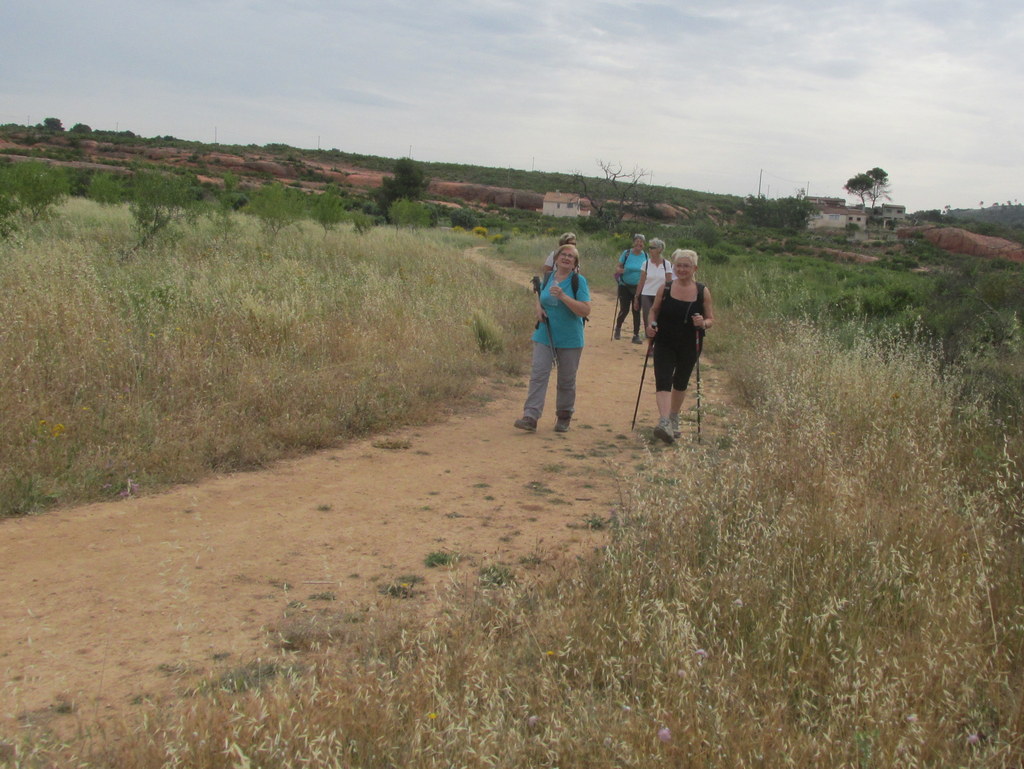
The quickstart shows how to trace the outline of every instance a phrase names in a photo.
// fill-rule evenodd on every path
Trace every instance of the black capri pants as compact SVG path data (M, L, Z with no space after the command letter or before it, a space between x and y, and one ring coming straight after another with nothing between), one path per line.
M686 390L698 356L696 337L693 327L688 327L689 333L684 333L682 337L671 341L667 340L660 342L656 336L653 351L656 391Z

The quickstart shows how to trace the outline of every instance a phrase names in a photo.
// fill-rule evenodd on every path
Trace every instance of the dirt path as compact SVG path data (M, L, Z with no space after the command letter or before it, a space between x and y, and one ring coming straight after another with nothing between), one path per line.
M606 519L620 499L619 484L656 452L680 450L653 446L629 431L646 346L609 340L615 298L597 295L578 380L577 416L569 434L553 433L553 392L539 432L529 435L511 427L525 396L525 380L480 385L485 404L428 426L405 429L284 463L265 471L224 476L156 495L65 509L40 516L0 521L0 553L4 588L0 601L0 737L33 723L60 729L106 716L130 713L142 698L170 696L201 677L220 674L256 657L280 655L272 631L286 614L327 609L369 616L397 603L405 611L428 613L437 601L436 591L457 574L472 576L483 566L500 565L527 579L561 558L599 545L605 535L585 522ZM704 358L705 435L716 433L715 404L723 402L717 370ZM650 369L637 422L648 436L656 413ZM453 567L427 569L423 560L434 551L460 554ZM412 584L417 595L405 601L381 591L393 584ZM494 269L526 286L528 275L500 262ZM692 424L679 447L692 449Z

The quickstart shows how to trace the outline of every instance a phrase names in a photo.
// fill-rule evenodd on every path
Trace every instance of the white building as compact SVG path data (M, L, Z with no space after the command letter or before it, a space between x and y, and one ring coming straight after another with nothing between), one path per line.
M574 193L563 193L557 191L544 194L542 213L544 215L560 217L590 216L590 209L587 201Z
M808 222L808 229L831 229L844 230L852 224L863 230L867 227L868 215L862 208L851 208L844 206L824 206L812 215Z

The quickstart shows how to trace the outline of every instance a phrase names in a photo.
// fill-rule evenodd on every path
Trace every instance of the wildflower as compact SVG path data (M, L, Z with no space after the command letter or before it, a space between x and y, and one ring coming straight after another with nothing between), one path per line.
M744 604L741 598L738 598L733 601L733 605L739 608L744 606Z
M918 716L913 713L906 716L906 721L910 723L916 723L918 720Z
M967 736L967 743L971 745L976 745L980 743L981 739L980 735L977 733L972 733Z
M605 737L604 740L604 746L609 749L612 745L612 741L611 737Z
M537 726L539 721L539 717L535 715L530 715L527 720L527 725L532 728Z
M554 656L555 654L556 653L552 650L550 650L546 652L547 657L548 656Z
M708 653L705 649L701 648L695 651L696 656L700 658L702 661L708 659Z
M432 720L437 718L438 714L435 712L431 712L429 713L428 714L428 718Z
M658 730L657 734L658 738L661 742L666 743L671 740L671 730L667 727L663 726Z
M622 709L622 712L627 713L631 712L632 708L628 705L623 705L621 709Z

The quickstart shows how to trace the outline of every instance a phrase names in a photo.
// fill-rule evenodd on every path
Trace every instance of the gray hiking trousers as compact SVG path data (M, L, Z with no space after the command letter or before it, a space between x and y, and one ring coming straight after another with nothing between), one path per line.
M537 419L541 417L544 407L549 378L553 364L552 348L548 345L534 342L531 376L527 396L523 410L523 415ZM557 360L556 413L568 412L570 416L574 410L576 378L583 348L556 348Z

